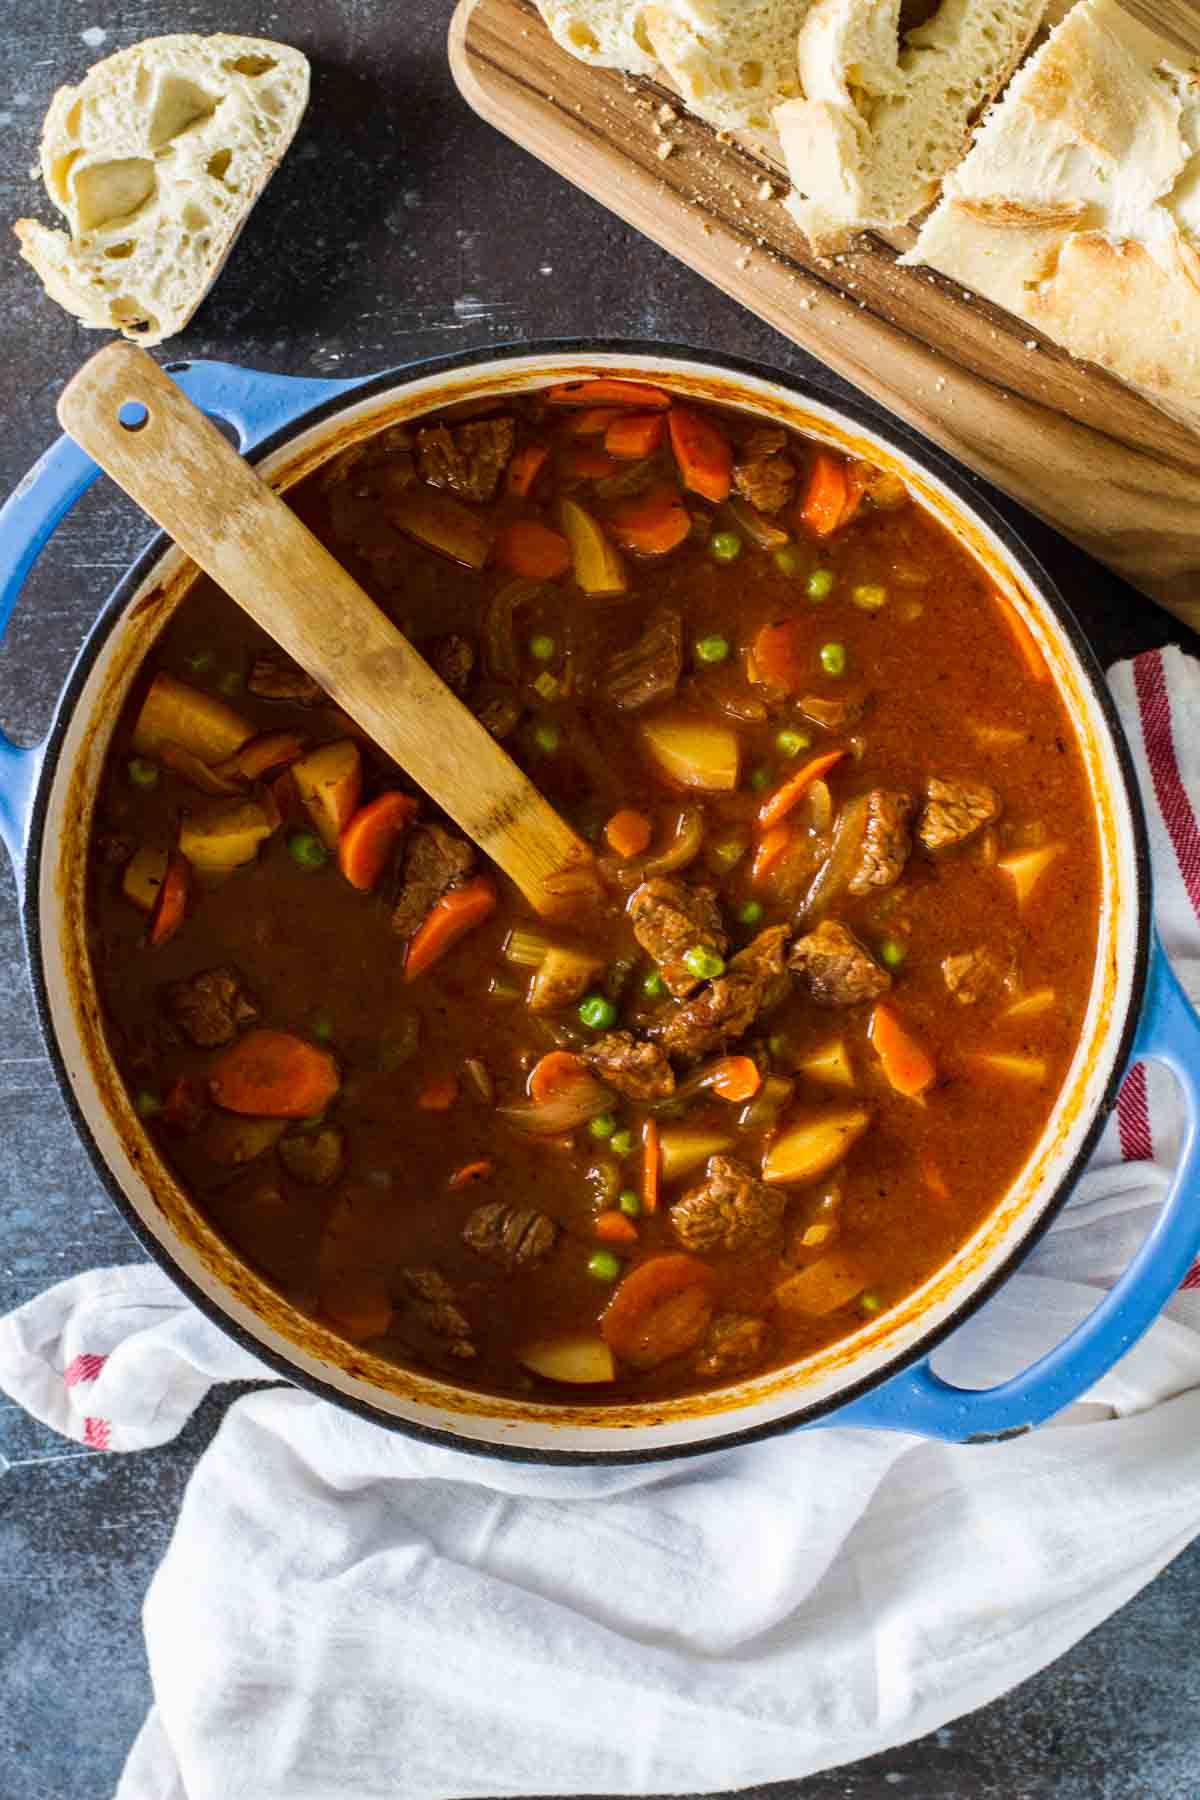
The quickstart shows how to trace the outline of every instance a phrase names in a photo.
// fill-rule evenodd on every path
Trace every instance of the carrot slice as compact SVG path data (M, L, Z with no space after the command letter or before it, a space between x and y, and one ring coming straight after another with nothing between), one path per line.
M813 782L822 777L846 755L846 750L841 748L813 757L774 792L759 810L758 826L768 829L776 827L793 809Z
M382 1285L368 1279L363 1286L345 1285L320 1295L319 1314L338 1333L352 1343L359 1343L385 1335L391 1325L394 1308L390 1297Z
M713 1091L721 1098L729 1102L743 1102L753 1098L762 1085L762 1078L758 1066L750 1056L734 1055L722 1059L712 1084Z
M503 568L518 576L536 580L552 579L564 574L571 561L568 543L561 534L534 520L516 519L502 526L496 534L493 548L494 560Z
M714 503L723 502L729 495L732 483L732 450L727 440L708 419L688 408L675 406L670 413L668 423L671 443L684 486Z
M445 894L433 907L410 941L404 971L404 981L412 981L425 972L465 934L485 920L495 908L498 898L495 886L485 877L478 877Z
M650 456L660 447L664 434L664 421L661 413L624 414L616 413L605 431L605 450L618 459L637 460Z
M850 495L846 464L828 452L819 450L814 460L806 492L797 509L799 522L818 538L826 538L836 532L844 521Z
M597 437L604 437L612 424L623 415L613 407L593 406L580 410L567 424L566 429L569 435L576 438Z
M615 473L619 467L618 463L602 449L584 444L569 446L562 458L563 471L569 477L580 479L602 479Z
M340 835L337 852L339 868L351 885L364 892L373 888L385 869L401 833L418 811L415 797L396 791L387 791L356 811Z
M494 1171L494 1164L490 1159L482 1158L463 1165L450 1176L447 1186L452 1191L457 1191L475 1183L487 1179Z
M794 835L791 826L779 825L767 831L760 840L756 848L751 874L752 881L757 881L766 876L782 858L793 842Z
M429 1078L417 1094L416 1103L419 1109L430 1111L447 1111L454 1105L459 1095L459 1085L457 1079L451 1076Z
M651 840L653 829L651 822L644 814L632 809L623 809L612 815L605 826L605 835L610 846L616 854L624 858L630 858L638 855L647 848Z
M648 1368L693 1349L706 1332L714 1308L715 1278L706 1263L680 1252L652 1257L634 1268L621 1284L600 1319L601 1336L618 1357L637 1368Z
M517 498L527 498L538 475L548 460L549 448L543 444L531 444L516 451L508 466L506 485L508 493Z
M785 619L764 624L755 635L749 652L747 673L750 680L769 687L783 696L798 692L810 678L810 669L805 650L805 628L798 619Z
M321 1112L335 1095L340 1084L337 1066L331 1053L289 1032L260 1028L251 1031L216 1057L210 1069L209 1088L213 1100L227 1111L248 1115L279 1118L306 1118Z
M608 516L607 523L612 536L625 548L642 555L655 556L669 553L685 540L691 531L691 519L676 488L670 484L660 484L643 495L631 498L615 506Z
M191 884L191 865L180 851L172 851L169 856L148 930L148 944L157 949L171 940L183 923Z
M1050 678L1050 672L1041 651L1028 626L1013 603L998 590L993 590L993 597L1030 672L1036 681L1045 682Z
M671 405L670 396L664 391L651 385L611 378L593 378L556 385L545 396L548 404L560 407L594 406L635 407L645 410L664 411Z
M936 1079L936 1069L932 1059L902 1024L896 1012L890 1005L880 1002L874 1007L868 1030L868 1037L879 1058L884 1073L893 1090L906 1097L916 1098L927 1090Z
M639 1240L638 1229L632 1220L618 1211L608 1211L597 1215L594 1224L594 1235L600 1242L625 1245L636 1244Z
M286 766L299 759L304 751L304 740L295 733L267 733L253 739L225 763L217 766L217 773L236 773L248 781L257 780L273 769Z
M578 1085L581 1079L593 1080L590 1070L579 1055L566 1051L552 1051L542 1056L531 1072L528 1081L529 1096L535 1104L542 1105Z
M653 1214L658 1210L661 1169L660 1142L658 1125L654 1119L646 1119L643 1129L643 1203L646 1213Z

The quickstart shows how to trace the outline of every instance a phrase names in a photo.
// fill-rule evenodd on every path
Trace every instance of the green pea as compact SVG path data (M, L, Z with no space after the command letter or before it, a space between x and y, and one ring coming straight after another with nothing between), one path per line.
M818 568L811 572L806 583L806 593L811 600L822 601L828 597L832 591L835 583L835 576L832 570L825 568Z
M310 1026L311 1035L321 1042L326 1043L333 1037L334 1025L332 1015L327 1011L322 1009L312 1015Z
M632 1131L627 1128L622 1128L614 1132L609 1142L611 1148L618 1156L625 1156L631 1153L634 1147L634 1140Z
M288 852L298 867L311 871L324 867L328 860L328 852L323 842L315 833L302 831L289 834L287 841Z
M718 664L724 662L730 654L730 645L726 638L718 634L712 634L699 639L695 645L695 654L698 661L705 664Z
M709 552L714 561L726 564L734 562L740 555L742 550L742 539L737 533L726 530L714 532L709 541Z
M624 1189L618 1197L618 1209L628 1217L636 1218L642 1214L642 1200L636 1191L632 1189Z
M754 926L762 920L764 910L762 904L755 900L747 900L738 908L737 917L740 923L749 926Z
M851 598L854 605L864 611L873 612L880 610L886 603L888 598L887 587L877 584L859 584L852 589Z
M185 659L188 669L196 674L202 674L212 669L216 660L214 651L205 649L191 654Z
M801 550L796 545L788 544L777 549L773 554L774 563L781 573L790 578L798 577L804 570L806 559Z
M134 1108L139 1117L143 1119L149 1119L161 1112L163 1103L159 1095L152 1090L142 1089L137 1092L134 1101Z
M589 1121L588 1128L590 1135L597 1139L606 1140L612 1137L616 1129L616 1121L611 1113L604 1113Z
M878 1313L882 1307L882 1301L877 1291L873 1289L867 1289L860 1295L858 1305L861 1312L868 1316Z
M831 641L821 646L819 654L821 665L825 672L832 677L839 677L844 674L847 663L847 653L844 645L836 641Z
M904 961L907 953L906 946L894 938L889 937L883 940L879 948L880 959L890 969L897 969Z
M544 721L536 726L533 733L533 741L537 748L545 754L553 754L558 750L561 739L561 734L557 725Z
M807 733L791 728L784 728L777 733L775 741L776 749L786 757L793 758L811 746L812 739Z
M217 685L220 691L228 696L233 696L238 694L242 691L244 678L240 671L230 670L221 675Z
M689 972L699 979L714 979L722 975L725 969L725 960L718 954L704 945L696 945L686 951L683 960Z
M750 787L755 791L762 791L771 783L771 772L766 766L760 765L751 771L749 778Z
M658 969L653 969L645 975L642 982L642 992L647 998L658 999L664 997L667 991L665 983Z
M554 638L545 634L537 634L530 640L529 649L531 655L536 661L549 662L555 657L557 647Z
M127 776L132 785L143 790L150 790L156 786L159 778L159 770L156 764L146 758L134 757L127 763Z
M577 1014L584 1025L595 1030L606 1030L612 1027L615 1022L617 1014L615 1005L603 995L594 993L585 997L580 1003Z
M587 1272L595 1280L607 1283L617 1281L622 1268L619 1260L611 1251L601 1250L593 1253L589 1258L587 1265Z

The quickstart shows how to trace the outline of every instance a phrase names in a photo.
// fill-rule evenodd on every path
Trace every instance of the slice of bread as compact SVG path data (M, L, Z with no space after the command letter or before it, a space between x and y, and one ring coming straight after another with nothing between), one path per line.
M691 112L721 129L772 136L772 109L800 92L797 50L798 35L813 0L660 0L643 8L644 34Z
M784 204L816 248L823 251L843 247L855 230L892 228L908 221L935 198L941 181L965 151L973 121L1010 75L1035 37L1047 0L943 0L920 25L904 30L901 0L816 0L799 34L798 63L803 96L776 108L774 117L795 191Z
M1109 0L1082 0L1023 69L979 132L970 154L945 184L944 195L904 262L929 264L1028 321L1075 354L1098 363L1196 430L1200 423L1200 65Z
M310 67L300 51L268 40L223 34L209 37L181 34L149 39L97 63L78 86L58 89L45 118L41 147L41 173L49 197L68 223L69 234L23 218L14 227L24 258L33 265L50 296L90 328L119 330L142 344L155 344L182 329L211 286L247 217L293 137L308 100Z
M657 69L657 60L644 32L641 21L642 8L631 0L536 0L540 13L556 41L567 51L578 59L599 67L614 67L633 74L654 74Z

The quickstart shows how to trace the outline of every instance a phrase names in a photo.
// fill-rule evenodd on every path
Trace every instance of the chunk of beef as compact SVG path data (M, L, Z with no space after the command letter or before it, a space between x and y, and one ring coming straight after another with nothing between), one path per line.
M786 1204L785 1193L758 1180L746 1166L731 1157L716 1154L708 1159L704 1179L670 1207L670 1221L677 1238L687 1250L704 1253L716 1250L741 1251L764 1246L778 1237Z
M468 501L485 502L493 498L501 476L514 451L515 427L512 417L496 417L472 421L450 428L441 424L421 430L416 436L420 476L432 486L447 489Z
M975 1004L998 993L1005 980L1006 968L999 955L987 946L981 946L976 949L946 956L942 962L942 970L947 989L958 1003L964 1005Z
M403 1296L408 1302L408 1310L418 1324L438 1338L445 1340L450 1355L460 1359L470 1359L476 1355L469 1322L459 1306L453 1288L438 1271L426 1268L401 1270L400 1283Z
M680 680L683 664L681 619L677 612L662 612L652 619L636 642L628 649L613 656L600 673L599 692L615 709L632 712L674 693Z
M321 1187L330 1185L341 1174L345 1156L345 1139L340 1127L328 1126L315 1133L298 1132L282 1137L277 1146L279 1156L287 1173L302 1186Z
M319 703L326 697L320 685L306 672L281 652L272 651L261 654L255 658L247 684L247 690L258 698L307 706Z
M998 794L989 785L931 777L927 784L926 797L918 825L918 836L923 846L930 851L938 851L963 843L999 816L1001 806Z
M125 834L109 831L105 831L97 834L93 840L94 853L102 866L119 867L130 861L136 850L136 840Z
M685 1061L694 1061L742 1036L771 997L772 989L784 973L784 950L789 934L787 926L773 926L764 930L730 961L725 974L712 982L679 1009L658 1031L659 1040L669 1053Z
M168 1015L193 1044L204 1049L216 1048L231 1042L240 1028L256 1020L260 1012L258 1004L244 986L236 970L227 966L221 966L167 985L163 995L163 1002Z
M739 460L746 461L761 459L780 453L787 447L788 433L784 427L761 424L755 424L740 442L738 452Z
M461 884L475 868L476 853L471 845L440 825L430 824L416 827L409 834L405 851L400 891L392 915L392 929L405 936L411 936L418 928L434 904L452 888Z
M891 978L849 929L837 921L826 920L792 944L787 965L803 982L810 998L819 1005L836 1007L853 1005L874 999L891 989Z
M611 1031L582 1051L584 1059L608 1085L634 1101L664 1100L675 1091L675 1075L665 1052L656 1044L638 1040L629 1031Z
M464 694L475 666L475 651L469 640L461 635L449 634L432 641L426 648L426 659L447 686L460 696Z
M548 1215L537 1209L504 1202L490 1202L474 1209L463 1228L463 1240L481 1256L510 1273L535 1266L544 1260L553 1248L558 1235L558 1226Z
M728 942L713 890L706 887L693 887L671 877L656 877L641 884L630 897L627 908L636 940L657 963L668 991L679 1000L696 991L699 981L682 960L689 950L698 946L723 956Z
M747 457L734 464L733 483L736 490L760 513L771 514L782 510L791 497L795 481L795 466L788 456L772 452Z
M848 882L849 893L862 895L893 885L902 874L912 848L910 826L914 802L908 793L876 789L867 796L866 821L856 866Z
M696 1374L707 1377L729 1377L743 1373L761 1363L766 1352L768 1333L765 1321L755 1316L727 1313L717 1315L712 1321L699 1349L694 1366Z
M869 695L845 692L834 696L803 695L796 702L797 710L808 720L827 730L836 731L858 722L865 711Z

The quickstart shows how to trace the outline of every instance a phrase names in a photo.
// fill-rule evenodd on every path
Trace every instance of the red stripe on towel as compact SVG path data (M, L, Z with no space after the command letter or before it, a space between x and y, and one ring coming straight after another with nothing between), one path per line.
M89 1447L106 1451L109 1447L111 1428L110 1420L90 1416L84 1419L83 1442Z
M1123 1161L1152 1160L1154 1153L1148 1106L1146 1070L1144 1064L1138 1063L1131 1068L1119 1092L1117 1107L1119 1138Z
M1132 665L1146 753L1155 793L1176 856L1183 883L1196 915L1200 920L1200 829L1180 774L1173 733L1171 713L1161 653L1153 650L1138 657Z
M63 1377L64 1384L69 1388L81 1382L91 1383L97 1379L107 1360L107 1356L85 1353L76 1356L64 1370Z

